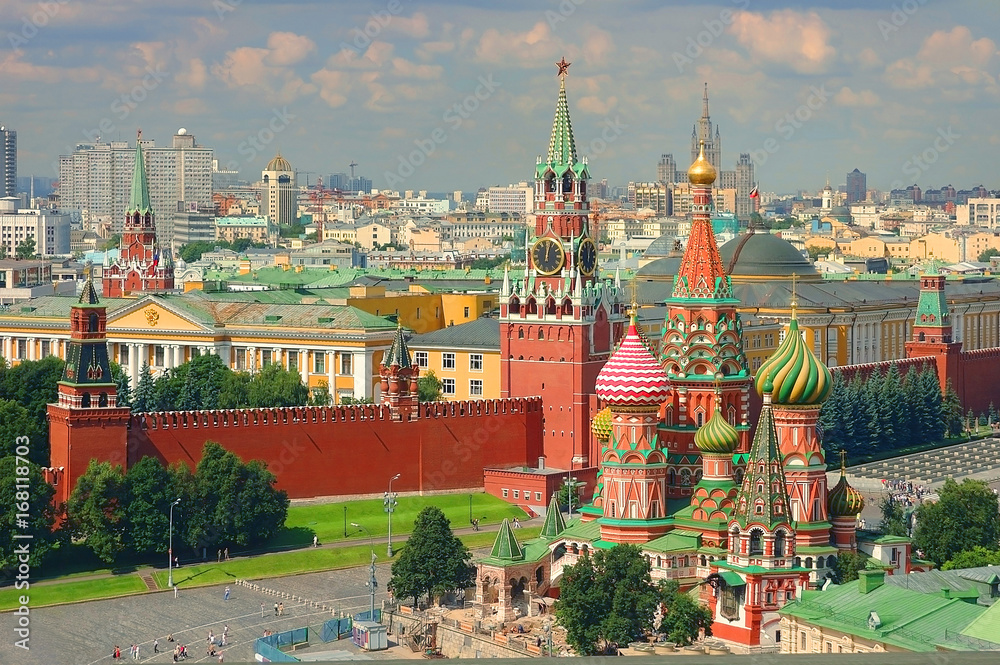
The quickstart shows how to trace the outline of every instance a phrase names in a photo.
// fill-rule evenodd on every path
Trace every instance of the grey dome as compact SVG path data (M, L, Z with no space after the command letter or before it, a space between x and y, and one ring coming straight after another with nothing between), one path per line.
M819 279L820 275L813 264L787 241L775 235L764 233L752 233L739 236L719 247L720 256L727 273L734 277L782 277L789 278L794 274L803 279Z
M677 274L682 260L681 256L670 256L656 259L645 265L637 270L636 277L653 278L673 277Z
M643 258L652 258L667 257L676 251L675 246L677 245L678 239L673 236L667 235L661 235L652 242L643 253Z

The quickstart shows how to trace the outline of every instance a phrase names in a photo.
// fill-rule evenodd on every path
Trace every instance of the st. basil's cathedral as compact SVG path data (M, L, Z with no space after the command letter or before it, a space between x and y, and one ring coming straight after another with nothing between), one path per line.
M584 476L593 469L594 497L577 518L565 524L553 497L540 537L522 544L505 522L489 556L479 562L476 600L484 615L504 621L535 612L543 598L557 596L562 571L588 552L625 543L638 545L650 562L653 579L675 579L687 590L698 586L700 599L712 610L714 637L751 648L781 644L778 609L831 576L840 553L862 550L893 574L917 570L929 564L911 559L908 539L889 537L860 542L856 522L864 498L842 478L832 489L827 486L827 465L817 428L820 409L832 390L832 373L812 352L799 331L793 303L791 321L777 350L752 378L742 344L742 329L732 285L720 257L711 221L716 167L706 159L704 144L688 172L694 202L690 236L669 296L659 349L638 326L635 302L628 306L620 279L599 281L587 197L588 163L577 156L565 88L566 62L562 60L555 118L547 157L538 159L535 181L536 235L527 248L528 262L522 280L505 276L501 301L501 335L505 396L544 394L545 453ZM751 389L763 401L756 423L749 422ZM587 423L594 439L580 435ZM559 390L566 399L549 400Z

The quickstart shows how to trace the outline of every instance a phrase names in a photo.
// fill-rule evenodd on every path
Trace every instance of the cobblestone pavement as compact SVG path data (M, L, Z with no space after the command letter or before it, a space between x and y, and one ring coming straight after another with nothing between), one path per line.
M186 644L192 657L188 662L216 662L206 656L208 631L220 636L225 625L229 625L230 645L224 648L226 662L250 662L254 660L253 641L267 630L280 631L303 626L317 626L331 616L329 612L232 584L229 601L223 599L225 585L180 591L176 600L171 592L166 592L38 609L31 612L31 649L27 652L13 645L12 614L0 615L6 627L0 647L0 663L7 665L91 665L113 663L111 655L116 643L122 649L123 663L127 662L129 645L139 642L141 662L172 663L171 649L178 643ZM370 605L370 594L365 585L370 570L366 567L259 580L261 586L325 604L350 614L367 610ZM389 564L377 566L378 590L375 606L380 607L390 575ZM327 645L330 650L356 650L347 639ZM275 618L273 606L277 599L284 603L284 616ZM158 639L161 653L153 654L153 639ZM176 640L172 645L165 640L171 632ZM261 603L266 605L261 619Z

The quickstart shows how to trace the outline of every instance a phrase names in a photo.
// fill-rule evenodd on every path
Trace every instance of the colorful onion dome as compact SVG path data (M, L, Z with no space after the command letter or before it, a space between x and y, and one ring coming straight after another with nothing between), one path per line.
M609 441L612 429L612 416L610 407L606 407L601 410L593 417L591 425L592 432L597 439L601 441Z
M596 382L596 392L599 398L610 404L623 405L657 405L665 401L669 394L669 385L667 377L661 366L640 336L637 329L636 315L633 311L628 330L618 347L598 375Z
M701 452L708 454L730 455L737 449L739 442L739 432L726 420L717 403L715 411L711 418L695 433L694 442Z
M704 149L704 141L700 141L700 152L697 158L688 169L689 182L693 184L710 185L714 183L717 177L717 172L714 166L706 159Z
M844 468L842 464L840 481L828 492L828 512L833 517L854 517L861 512L865 504L862 494L847 482Z
M792 318L784 340L775 352L758 370L758 376L769 376L774 388L768 392L763 385L758 382L757 389L758 393L770 392L775 405L806 406L822 404L830 394L832 387L832 375L829 369L815 357L801 336L793 310Z

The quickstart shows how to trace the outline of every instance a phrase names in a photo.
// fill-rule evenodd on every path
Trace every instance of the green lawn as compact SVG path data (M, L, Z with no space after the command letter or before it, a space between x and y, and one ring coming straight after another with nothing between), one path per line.
M347 539L367 540L367 535L349 524L355 522L367 528L373 537L386 536L388 529L388 518L381 498L319 505L297 505L290 507L284 530L268 543L267 547L305 546L311 544L314 533L323 544L344 539L345 511L346 506ZM469 508L471 495L473 516L482 520L483 525L497 525L504 517L524 519L525 515L522 510L494 496L481 492L473 494L465 494L399 497L393 516L393 534L410 534L418 513L426 506L433 505L441 507L455 529L469 527Z
M125 575L93 580L74 581L44 586L33 586L27 590L19 591L11 588L0 590L0 612L20 607L19 597L26 594L30 599L29 606L33 609L43 606L67 602L100 599L146 592L146 586L136 573Z

